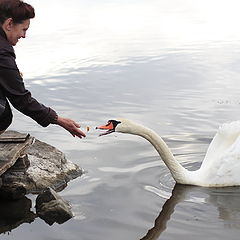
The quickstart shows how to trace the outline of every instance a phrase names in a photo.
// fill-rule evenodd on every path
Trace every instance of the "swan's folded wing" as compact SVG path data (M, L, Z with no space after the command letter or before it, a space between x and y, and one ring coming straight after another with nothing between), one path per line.
M217 162L219 161L223 161L222 158L226 158L230 153L236 155L234 156L239 155L240 157L240 121L237 121L226 124L223 124L219 129L215 136L210 144L205 157L202 164L202 168L203 167L209 166L207 167L213 166L213 167L222 163Z

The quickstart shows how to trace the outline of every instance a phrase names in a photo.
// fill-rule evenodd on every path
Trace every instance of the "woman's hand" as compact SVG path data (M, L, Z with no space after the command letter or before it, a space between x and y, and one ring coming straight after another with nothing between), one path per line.
M63 118L58 116L56 121L56 125L57 124L62 127L64 128L71 133L71 134L74 138L76 136L80 138L85 137L86 137L85 133L80 130L80 125L74 121L70 119L66 118Z

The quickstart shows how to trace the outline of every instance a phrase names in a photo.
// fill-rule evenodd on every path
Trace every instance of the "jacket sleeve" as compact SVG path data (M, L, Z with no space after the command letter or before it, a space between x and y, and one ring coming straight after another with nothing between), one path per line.
M51 123L55 123L57 117L57 113L51 108L45 106L32 97L30 92L25 88L23 80L16 65L15 60L15 54L10 52L4 51L2 54L0 51L0 85L5 95L9 100L14 107L21 112L26 115L30 117L34 120L39 124L44 127L48 126Z

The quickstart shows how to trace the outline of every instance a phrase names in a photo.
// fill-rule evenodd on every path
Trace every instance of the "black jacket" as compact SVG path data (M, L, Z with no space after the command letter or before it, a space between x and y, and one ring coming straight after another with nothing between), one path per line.
M24 114L30 117L34 120L39 124L44 127L48 126L51 123L55 123L57 116L56 112L52 109L45 106L32 97L30 92L25 88L23 80L21 76L18 68L15 61L16 56L13 48L11 44L7 40L6 34L0 26L0 91L11 103L15 108Z

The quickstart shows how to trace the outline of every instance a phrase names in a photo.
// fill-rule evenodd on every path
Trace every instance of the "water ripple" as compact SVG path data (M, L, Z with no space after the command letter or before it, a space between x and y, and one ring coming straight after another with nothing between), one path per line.
M104 172L117 173L134 173L139 172L145 169L154 167L159 166L161 165L160 161L156 161L154 162L150 162L142 164L137 165L129 168L106 167L100 167L99 170Z

